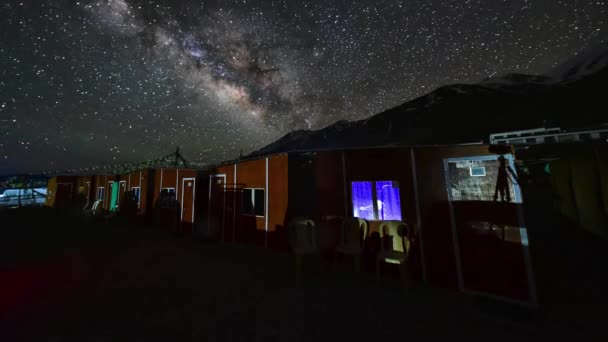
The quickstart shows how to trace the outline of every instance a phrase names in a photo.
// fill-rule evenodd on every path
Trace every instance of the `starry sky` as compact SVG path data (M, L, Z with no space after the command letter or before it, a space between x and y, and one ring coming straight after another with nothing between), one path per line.
M540 74L589 47L608 41L608 0L355 0L317 1L295 0L232 1L56 0L6 0L0 6L0 173L37 172L145 160L168 154L179 145L188 160L210 163L230 159L258 148L295 129L319 129L339 120L361 120L448 84L469 83L512 72Z

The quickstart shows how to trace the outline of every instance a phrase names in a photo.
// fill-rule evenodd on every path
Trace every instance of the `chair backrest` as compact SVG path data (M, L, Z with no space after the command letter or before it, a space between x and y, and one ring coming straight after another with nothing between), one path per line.
M289 237L290 247L293 249L319 249L319 235L318 230L313 220L308 218L296 218L291 220L289 224Z
M103 200L96 200L93 204L91 208L91 213L95 215L99 211L100 207L99 207L102 201Z
M394 220L385 221L380 225L380 229L379 233L382 240L381 247L383 250L388 249L394 251L407 253L407 248L406 239L408 235L408 231L409 227L405 222ZM390 237L393 243L388 246L386 246L385 240L388 240L384 237Z
M363 241L367 238L368 230L368 225L366 220L364 219L353 217L355 218L345 218L342 225L342 229L339 244L343 246L354 247L363 247Z

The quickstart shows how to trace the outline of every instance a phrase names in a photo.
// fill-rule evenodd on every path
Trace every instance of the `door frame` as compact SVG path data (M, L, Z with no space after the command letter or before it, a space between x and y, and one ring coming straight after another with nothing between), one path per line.
M182 192L181 201L182 205L181 206L181 210L180 221L184 221L183 220L184 196L185 182L190 180L193 182L192 191L192 219L191 223L194 224L194 219L195 215L194 214L195 210L194 209L195 205L196 183L196 178L192 177L182 178Z
M124 188L124 192L125 194L128 190L127 189L127 181L125 180L121 180L117 183L119 183L119 188L117 201L117 205L119 208L120 204L120 194L122 186L122 184L125 184Z
M473 290L465 288L463 275L459 241L456 226L456 221L452 195L448 186L449 182L449 163L453 162L473 160L478 161L497 160L499 155L493 154L491 155L483 155L449 158L443 158L445 187L447 194L449 208L451 232L458 279L458 286L460 291L472 295L476 295L535 308L538 306L536 295L536 291L530 253L529 241L525 224L522 205L518 206L517 215L520 231L522 250L528 283L529 301L522 301ZM514 191L514 203L523 203L521 189L519 183L512 183ZM516 173L513 153L509 153L503 155L508 162L508 166Z
M208 201L207 230L208 234L212 231L210 226L211 222L211 200L213 184L213 178L223 178L224 182L223 181L224 187L224 203L225 201L225 195L227 176L225 172L220 174L211 174L209 177L209 190ZM222 241L224 241L224 232L225 210L226 206L223 202L222 226L221 224L222 236Z

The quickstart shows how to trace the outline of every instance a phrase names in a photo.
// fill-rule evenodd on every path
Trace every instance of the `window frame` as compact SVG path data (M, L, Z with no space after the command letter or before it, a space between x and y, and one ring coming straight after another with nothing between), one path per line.
M371 183L372 191L372 200L373 212L374 218L369 221L391 221L389 220L384 220L379 218L378 205L378 198L376 184L378 182L391 182L392 185L396 183L400 184L400 182L396 180L362 180L359 179L355 180L350 180L350 203L351 209L350 211L354 218L353 188L353 183L367 182ZM402 221L404 216L403 211L401 199L401 190L399 193L399 207L401 219ZM396 188L400 189L400 186Z
M98 187L97 191L97 195L96 199L99 200L104 201L105 197L105 187ZM100 189L101 191L101 197L100 194Z
M244 212L243 203L241 199L241 214L242 216L246 216L263 218L267 215L266 214L265 188L261 188L257 187L253 188L243 188L243 200L245 197L245 190L252 190L251 193L251 200L253 212L253 214ZM256 191L260 191L261 189L263 196L264 200L262 202L264 215L257 215L256 212L256 208L255 195Z

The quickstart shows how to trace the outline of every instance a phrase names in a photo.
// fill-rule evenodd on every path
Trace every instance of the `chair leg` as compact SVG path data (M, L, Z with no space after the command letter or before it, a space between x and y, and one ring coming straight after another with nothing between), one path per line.
M380 279L381 265L381 261L382 260L378 259L376 261L376 278L378 282Z
M401 263L400 265L399 263L399 269L400 279L404 287L407 288L410 286L409 282L406 264L405 263Z
M360 272L361 268L360 263L360 254L359 256L358 254L353 256L354 262L354 267L356 272Z
M302 264L302 255L300 254L296 254L295 257L295 264L296 272L295 279L296 277L296 282L299 286L301 280Z

